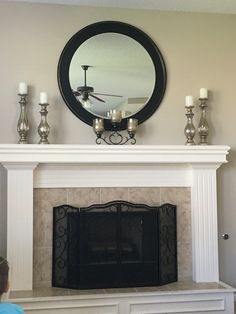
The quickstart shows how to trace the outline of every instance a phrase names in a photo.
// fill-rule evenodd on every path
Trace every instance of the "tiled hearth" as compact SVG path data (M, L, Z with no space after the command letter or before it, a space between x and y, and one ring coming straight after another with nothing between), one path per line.
M20 291L15 293L18 302L24 306L27 314L59 313L102 314L114 313L118 314L159 313L233 313L233 289L219 283L217 211L216 169L226 162L229 146L183 146L179 145L163 146L124 146L50 145L31 145L0 144L0 161L2 165L1 171L0 208L1 217L0 226L0 253L7 256L11 264L12 288ZM104 294L94 291L71 295L71 292L52 289L50 293L47 287L44 292L48 291L48 296L35 296L40 290L33 290L33 268L41 270L41 274L34 274L34 284L49 285L50 270L48 266L46 275L42 270L43 263L50 263L37 256L47 256L47 251L39 255L39 250L47 249L46 244L51 235L47 233L51 218L51 211L55 196L48 196L56 194L56 202L77 203L78 192L84 195L87 188L93 190L100 202L106 201L106 196L114 193L107 193L109 187L117 188L115 192L128 193L123 199L139 201L138 198L150 191L155 202L170 202L177 205L180 224L178 231L179 264L185 258L189 263L189 255L192 255L190 264L179 271L181 276L188 276L190 272L194 287L171 291L165 286L153 291L115 291ZM37 237L40 219L45 226L41 239ZM191 220L191 238L189 226L185 226L187 231L182 228L187 218ZM27 296L20 298L21 290L28 290ZM186 245L185 252L180 253L182 244ZM51 251L51 242L48 241L48 255ZM187 239L191 239L191 251L188 247ZM199 287L202 283L206 285L204 290ZM51 295L59 292L59 298ZM188 205L191 196L191 206ZM33 250L35 261L33 263ZM37 200L42 197L42 202Z

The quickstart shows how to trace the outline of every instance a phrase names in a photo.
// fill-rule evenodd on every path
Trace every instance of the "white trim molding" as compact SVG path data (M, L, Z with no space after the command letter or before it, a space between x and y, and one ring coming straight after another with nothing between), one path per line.
M94 163L105 164L130 163L135 164L168 163L180 164L187 163L223 163L227 162L226 157L229 150L228 146L219 145L205 146L165 145L140 145L132 146L128 145L124 146L73 145L59 145L19 144L0 144L0 162L27 162L50 163L74 163L89 164Z
M33 171L37 164L38 163L1 163L7 170L7 258L10 263L11 269L11 278L14 291L15 290L25 290L32 289L32 283L33 279L32 276L33 254Z
M229 146L192 146L176 145L154 146L138 145L134 146L58 145L34 145L0 144L0 161L7 170L7 179L3 175L1 184L7 184L7 239L6 243L7 257L13 265L13 276L12 280L13 290L19 290L32 289L33 223L33 187L47 187L51 188L64 187L107 187L170 186L191 186L193 272L192 279L197 282L219 282L217 219L217 205L216 170L223 163L227 162L226 157L229 151Z

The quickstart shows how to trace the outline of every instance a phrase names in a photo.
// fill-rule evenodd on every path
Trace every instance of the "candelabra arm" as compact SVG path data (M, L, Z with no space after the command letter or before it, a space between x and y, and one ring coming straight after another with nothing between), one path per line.
M131 136L129 133L129 137L123 137L121 133L119 131L115 130L108 136L102 136L102 134L97 134L96 142L97 144L101 144L103 142L107 144L108 145L123 145L129 142L132 144L135 144L136 142L136 138L135 140L133 133Z

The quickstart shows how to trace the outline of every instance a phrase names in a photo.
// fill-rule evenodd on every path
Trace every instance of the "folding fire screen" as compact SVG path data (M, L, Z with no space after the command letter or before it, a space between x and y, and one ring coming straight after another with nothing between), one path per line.
M58 206L53 208L53 256L52 285L58 287L84 289L93 288L124 287L155 286L177 281L177 250L176 227L176 205L167 204L157 207L153 207L142 204L134 204L123 201L114 201L102 205L98 204L84 208L77 208L67 205Z

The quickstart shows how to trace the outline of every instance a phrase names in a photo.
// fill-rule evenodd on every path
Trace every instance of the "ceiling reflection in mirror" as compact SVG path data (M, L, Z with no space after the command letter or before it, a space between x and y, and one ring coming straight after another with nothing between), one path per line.
M96 35L83 42L74 53L69 68L69 80L72 91L79 104L92 114L109 120L110 111L114 109L121 111L123 118L129 117L140 111L145 105L152 94L156 81L154 64L149 54L139 42L128 36L117 33L109 32Z

